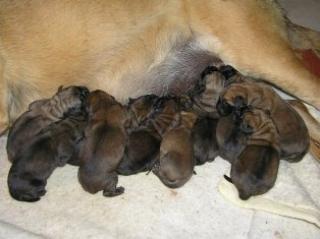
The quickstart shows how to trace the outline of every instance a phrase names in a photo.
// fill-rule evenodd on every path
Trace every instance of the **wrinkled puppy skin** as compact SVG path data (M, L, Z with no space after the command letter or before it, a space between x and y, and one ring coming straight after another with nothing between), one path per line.
M28 110L19 117L13 124L9 131L6 147L9 161L13 162L17 158L21 157L35 138L38 133L51 124L65 118L69 114L75 114L82 111L84 102L89 92L87 88L79 86L72 86L64 88L60 87L57 92L52 98L39 100L30 104Z
M93 194L103 190L103 195L109 197L120 195L124 192L124 187L117 187L118 175L116 171L124 152L126 141L125 123L127 119L127 113L125 108L110 95L100 90L97 90L90 93L87 100L88 124L85 130L85 138L82 142L82 145L79 154L80 168L79 166L78 176L79 182L86 191Z
M218 154L218 146L216 140L216 128L219 116L216 106L219 100L220 95L229 83L229 78L235 74L235 70L231 67L222 65L218 68L214 66L209 66L202 72L200 80L197 83L194 89L189 92L188 95L192 102L192 110L198 114L198 118L192 131L193 145L194 157L198 166L207 162L213 161Z
M221 95L221 99L218 104L217 108L219 109L220 114L225 115L233 111L240 113L248 107L262 109L269 114L275 125L280 135L280 148L281 150L280 157L291 162L299 162L307 152L309 147L310 140L307 128L303 120L295 110L285 101L270 87L264 84L250 81L250 78L244 77L238 73L229 79L232 81L232 78L241 78L242 82L236 82L227 87Z
M162 112L154 117L153 124L162 137L162 140L160 148L160 155L159 159L154 166L152 170L154 174L158 176L162 183L171 188L177 188L182 186L192 177L195 163L193 156L193 143L191 133L192 133L192 129L197 118L195 113L185 111L181 111L178 103L172 99L163 101L161 109L157 108L156 111ZM168 126L170 127L163 127Z
M17 200L31 202L38 201L46 192L45 187L47 183L47 180L56 167L63 167L73 156L77 154L77 147L83 138L86 124L86 115L81 113L72 113L68 114L66 119L61 120L49 126L40 133L34 138L29 146L20 156L15 158L10 169L8 177L8 184L10 195Z
M117 172L122 175L130 175L150 170L154 161L158 157L160 148L160 144L161 140L156 130L152 127L149 127L145 124L148 118L152 111L153 105L158 101L159 97L152 95L147 95L135 99L131 99L127 107L129 112L129 118L127 122L127 126L126 130L128 135L123 157L117 169Z
M241 117L237 115L231 115L221 118L218 123L217 130L217 140L219 148L219 155L231 162L231 180L237 188L241 199L248 199L250 196L262 194L272 188L275 182L279 165L279 158L280 147L279 136L274 124L269 115L262 110L258 109L253 109L245 111Z
M228 84L228 80L219 70L219 69L214 66L209 66L202 72L201 77L192 90L188 92L188 96L190 97L193 104L192 109L201 117L220 118L216 108L220 95Z

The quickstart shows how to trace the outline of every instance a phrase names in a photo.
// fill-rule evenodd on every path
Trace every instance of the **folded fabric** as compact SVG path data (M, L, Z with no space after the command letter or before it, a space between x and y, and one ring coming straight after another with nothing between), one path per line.
M285 161L281 161L276 183L274 187L265 194L258 196L252 197L248 200L244 201L239 199L237 190L233 184L224 179L219 182L219 192L228 200L238 206L251 209L261 210L283 216L285 216L307 221L314 224L320 228L320 204L318 199L320 198L320 188L316 185L320 185L320 164L308 153L301 162L295 163L289 163Z

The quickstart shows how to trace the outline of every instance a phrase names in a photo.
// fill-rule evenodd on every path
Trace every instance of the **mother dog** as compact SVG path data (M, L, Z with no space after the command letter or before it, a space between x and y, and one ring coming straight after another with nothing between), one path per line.
M128 0L98 0L94 1L80 0L0 0L0 131L8 126L27 106L33 100L53 94L59 85L85 85L91 88L99 88L107 91L123 102L128 96L133 97L149 93L159 94L176 90L184 91L208 64L214 60L213 54L217 55L225 62L232 65L243 73L262 78L320 109L320 80L305 69L302 64L295 56L288 38L288 28L289 34L311 33L303 28L299 33L292 32L292 24L287 21L275 1L261 0ZM319 45L319 41L312 42Z

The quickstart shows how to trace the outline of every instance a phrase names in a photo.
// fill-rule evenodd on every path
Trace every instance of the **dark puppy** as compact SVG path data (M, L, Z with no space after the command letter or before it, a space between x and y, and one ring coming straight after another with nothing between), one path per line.
M85 138L82 143L82 147L79 154L80 166L78 174L79 181L84 189L91 193L96 193L99 191L103 190L103 195L107 197L121 195L124 191L124 187L117 187L118 176L116 171L123 155L126 143L126 134L124 125L127 119L127 113L125 108L110 95L100 90L97 90L90 93L87 100L87 110L89 117L87 126L85 130Z
M197 113L199 117L219 118L219 115L217 111L216 106L221 94L227 85L228 81L224 74L215 66L209 66L202 72L201 77L192 90L188 94L192 102L192 109Z
M279 152L280 146L278 133L269 115L262 110L258 109L248 111L244 111L240 118L238 115L230 115L219 120L217 128L217 140L219 148L219 152L221 156L231 162L231 180L235 185L239 192L239 197L244 200L249 198L250 196L262 194L272 188L275 182L279 165Z
M188 93L192 103L192 110L198 114L198 118L192 131L193 145L194 157L198 166L207 162L213 161L218 154L218 146L216 140L216 128L219 116L216 107L218 101L221 93L229 83L228 80L229 75L233 73L233 68L231 69L225 66L221 66L219 69L214 66L209 66L202 72L200 80L197 83L194 89Z
M160 153L159 160L157 160L152 170L167 187L174 188L180 187L183 185L190 179L193 173L193 169L195 164L193 156L193 144L191 134L192 129L197 117L193 112L181 111L183 109L180 104L180 99L173 97L162 97L155 106L152 114L147 123L149 126L154 128L162 138L160 149Z
M37 134L47 126L64 118L70 114L75 114L82 111L84 101L89 92L87 88L75 86L64 88L60 87L57 92L52 98L35 101L29 105L28 111L22 114L13 124L9 131L6 150L7 149L8 158L12 163L17 158L24 154L25 150L28 150L30 144L35 139Z
M159 154L161 140L159 135L156 130L152 127L148 127L144 125L151 113L154 106L160 97L153 95L146 95L133 100L131 99L128 105L129 118L127 124L127 128L126 128L128 136L123 157L117 169L117 172L122 175L130 175L150 170L152 164Z
M227 114L234 109L239 112L248 107L259 109L261 109L268 113L273 121L279 133L280 139L280 148L281 150L280 157L291 162L296 162L302 159L307 152L309 147L309 136L307 128L304 122L297 112L272 89L272 88L261 83L254 83L248 78L244 77L238 73L231 77L230 80L237 79L241 79L242 83L237 82L229 85L224 91L221 96L221 100L217 106L222 114L226 115Z
M217 119L213 119L209 117L201 117L203 118L198 118L192 130L193 150L194 154L194 158L196 162L196 165L201 165L207 162L211 162L218 156L219 152L216 136L216 129L218 121Z
M9 172L8 179L9 192L14 199L21 201L27 201L29 202L38 201L46 192L45 188L47 180L55 168L64 166L77 151L77 146L83 137L83 133L86 123L86 115L79 113L68 114L67 118L54 123L47 127L35 136L28 148L18 157L15 157Z

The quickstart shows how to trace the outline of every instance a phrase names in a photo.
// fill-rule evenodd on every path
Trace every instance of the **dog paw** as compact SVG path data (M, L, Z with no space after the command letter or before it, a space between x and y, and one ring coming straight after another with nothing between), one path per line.
M123 194L125 190L124 187L120 187L122 186L118 187L114 190L112 191L110 191L104 190L103 193L104 196L107 197L113 197Z

